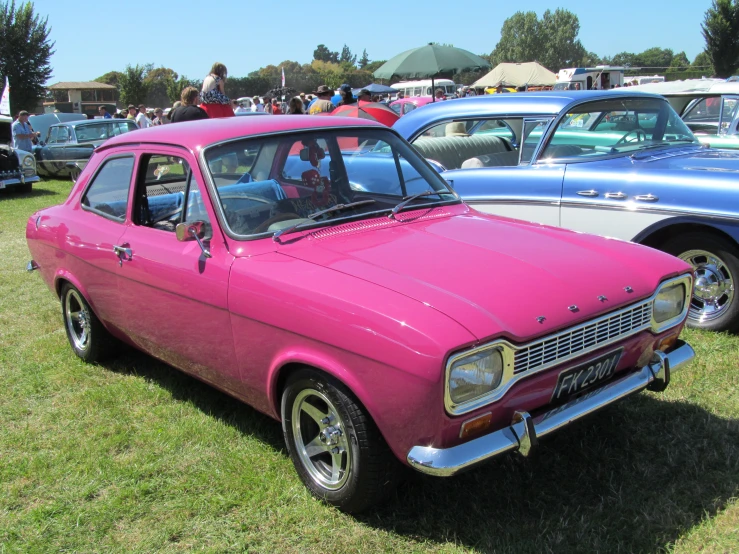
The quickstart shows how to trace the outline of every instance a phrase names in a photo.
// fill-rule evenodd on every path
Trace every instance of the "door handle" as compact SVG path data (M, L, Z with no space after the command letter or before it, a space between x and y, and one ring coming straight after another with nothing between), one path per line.
M597 197L599 193L597 192L599 191L594 190L589 190L579 191L575 194L582 196L589 197Z
M660 199L658 197L653 195L650 193L651 194L643 195L638 195L634 197L636 201L652 202L656 202Z
M625 199L628 197L625 193L619 192L610 192L605 194L606 199L607 198L614 199Z
M113 245L113 252L118 256L119 260L119 266L122 267L122 263L124 259L128 260L132 260L132 251L127 244L122 245Z

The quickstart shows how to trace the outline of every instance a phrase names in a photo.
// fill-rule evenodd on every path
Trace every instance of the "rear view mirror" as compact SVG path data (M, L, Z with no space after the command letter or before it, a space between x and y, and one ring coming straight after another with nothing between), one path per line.
M205 258L211 258L211 255L208 249L206 249L201 239L205 236L205 222L201 221L195 221L193 222L176 224L176 236L178 241L183 242L190 240L196 240Z

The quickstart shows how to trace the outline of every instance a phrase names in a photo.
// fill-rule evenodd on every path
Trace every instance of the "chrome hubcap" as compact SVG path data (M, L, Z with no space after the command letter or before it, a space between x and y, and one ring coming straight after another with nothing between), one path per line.
M319 485L330 490L337 490L347 481L351 464L347 439L344 429L344 425L335 407L325 395L314 389L300 391L293 405L291 422L296 451L302 463L314 481Z
M724 314L732 303L734 295L734 279L726 264L717 255L701 250L690 250L680 255L679 258L693 265L695 279L689 314L689 318L699 323L713 320Z
M84 303L78 292L74 290L70 290L67 295L64 308L65 320L71 338L76 348L80 350L84 350L88 347L90 332L90 321L89 314L85 308Z

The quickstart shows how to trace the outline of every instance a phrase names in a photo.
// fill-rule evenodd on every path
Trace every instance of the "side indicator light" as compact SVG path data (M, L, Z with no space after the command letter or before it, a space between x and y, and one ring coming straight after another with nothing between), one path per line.
M464 422L461 427L459 438L465 440L484 433L490 426L492 421L492 413L490 412Z

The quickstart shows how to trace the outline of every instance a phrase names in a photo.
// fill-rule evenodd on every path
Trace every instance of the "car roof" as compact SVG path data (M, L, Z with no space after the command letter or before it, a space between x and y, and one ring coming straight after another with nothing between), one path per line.
M113 122L130 122L135 125L135 123L133 120L123 119L107 118L107 119L100 118L98 119L90 119L74 121L64 122L52 125L49 127L59 127L63 126L67 127L90 126L106 124Z
M504 114L511 116L536 115L556 115L569 106L574 103L619 97L639 97L662 98L658 94L634 93L628 91L611 89L606 91L548 91L524 92L468 97L426 104L423 110L415 110L399 119L393 126L405 137L426 121L439 121L454 118L474 117L483 115Z
M137 143L172 144L182 146L192 151L196 151L208 145L232 139L276 133L327 128L348 127L359 127L372 128L385 126L374 121L356 118L331 116L301 115L280 115L268 117L231 117L175 123L138 130L134 133L126 133L109 139L97 150L103 150L124 144Z

